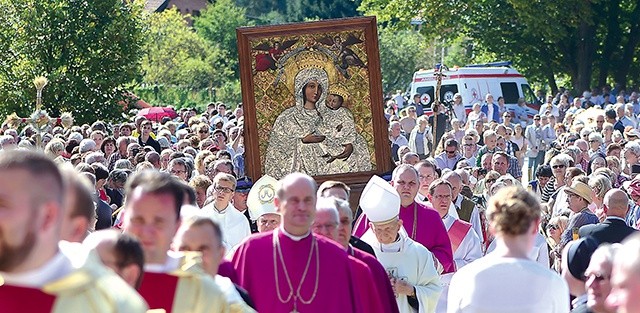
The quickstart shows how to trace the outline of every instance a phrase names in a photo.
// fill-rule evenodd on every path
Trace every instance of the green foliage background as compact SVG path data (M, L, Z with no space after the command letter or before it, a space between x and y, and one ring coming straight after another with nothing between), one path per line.
M46 76L50 81L43 94L43 105L53 117L65 111L72 112L77 122L82 123L100 119L110 120L120 117L122 111L118 101L124 98L121 92L127 84L141 77L140 62L143 55L143 40L146 28L142 1L127 1L125 5L122 0L84 1L72 0L0 0L0 51L0 114L5 115L15 112L20 116L28 116L35 108L35 90L32 80L37 76Z

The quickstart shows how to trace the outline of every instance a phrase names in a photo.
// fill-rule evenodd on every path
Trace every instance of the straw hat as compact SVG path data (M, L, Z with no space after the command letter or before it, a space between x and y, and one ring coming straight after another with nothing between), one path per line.
M584 199L589 203L593 202L592 201L592 191L590 187L586 184L582 182L576 181L574 181L571 186L568 186L565 188L565 192L578 195Z

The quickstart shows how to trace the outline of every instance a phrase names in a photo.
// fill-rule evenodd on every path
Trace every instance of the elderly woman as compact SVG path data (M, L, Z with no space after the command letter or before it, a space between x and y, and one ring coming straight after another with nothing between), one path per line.
M430 152L429 148L432 138L431 132L428 124L427 116L424 115L417 118L417 127L414 127L409 136L408 145L411 151L411 152L417 153L421 160L427 158Z
M473 128L476 124L474 123L477 121L486 121L486 116L481 110L481 104L479 103L474 103L472 107L472 110L467 117L467 121L466 126L467 129Z
M586 171L587 175L590 175L598 169L601 168L605 168L608 166L604 155L599 153L593 155L590 160Z
M589 150L589 156L592 157L593 155L600 154L604 154L604 140L601 134L597 132L593 132L588 135Z
M612 183L614 188L619 188L626 181L630 180L630 177L622 173L620 159L614 156L607 156L605 160L606 160L607 166L615 175L615 178L614 178Z
M622 168L622 172L628 175L632 175L632 166L640 164L640 144L637 142L630 142L626 143L622 152L623 156L624 156L623 160L624 160Z
M52 159L55 159L63 154L65 146L65 142L61 139L55 138L50 141L45 147L44 152L46 155Z
M610 178L602 174L598 174L600 175L595 175L589 179L588 184L592 191L593 192L592 197L593 202L588 206L591 211L595 213L601 223L606 217L606 210L604 207L604 196L612 187Z
M541 202L549 202L549 201L554 193L559 189L565 185L565 175L567 168L573 165L574 160L567 154L561 153L552 158L549 164L552 169L553 176L545 186L542 190L541 195Z
M566 283L557 275L530 259L530 252L534 247L541 216L540 204L534 195L518 187L504 187L491 199L487 211L488 224L495 237L496 247L489 257L479 259L458 270L451 281L448 298L450 312L460 312L463 306L472 305L476 312L509 312L516 306L520 312L566 312L569 305L568 289ZM500 297L490 297L484 296L489 289L493 293L503 295Z

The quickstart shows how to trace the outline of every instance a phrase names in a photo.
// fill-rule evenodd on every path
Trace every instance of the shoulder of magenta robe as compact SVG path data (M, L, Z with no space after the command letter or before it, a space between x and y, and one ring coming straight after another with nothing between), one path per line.
M229 278L234 284L238 284L238 278L232 263L229 261L224 260L220 263L218 271L218 275Z
M445 227L439 214L432 208L420 203L415 202L407 207L401 207L400 212L400 217L403 221L403 225L409 236L413 235L414 214L417 216L417 223L416 238L412 238L426 247L438 260L442 265L444 269L444 273L454 272L455 268L450 240ZM414 213L414 206L418 211Z
M365 252L355 248L351 248L354 257L368 265L380 296L380 298L384 312L395 313L399 313L395 297L389 278L383 266L376 258Z
M353 228L352 233L353 236L360 237L369 229L369 221L365 213L363 212L358 218Z
M297 309L302 312L354 312L355 305L354 291L351 280L350 265L347 254L341 246L329 240L311 235L297 242L278 232L277 234L287 272L291 280L295 293L297 289L309 256L313 238L317 240L319 256L319 265L314 252L300 292L303 300L307 303L312 297L317 277L318 281L316 295L309 304L305 304L298 300ZM273 232L267 232L254 235L240 245L233 256L232 262L236 271L239 285L245 288L254 301L257 311L262 313L277 312L289 312L293 310L293 297L288 299L291 291L286 279L283 264L278 255L274 255ZM276 284L276 263L278 281ZM275 288L279 288L280 298Z
M365 262L363 262L352 256L349 256L349 258L351 269L352 280L354 283L356 298L356 312L361 312L365 313L374 312L387 313L383 308L379 292L372 275L371 271Z

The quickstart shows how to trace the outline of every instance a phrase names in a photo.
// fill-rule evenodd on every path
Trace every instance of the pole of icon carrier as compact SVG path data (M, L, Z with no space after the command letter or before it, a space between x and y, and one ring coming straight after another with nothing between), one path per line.
M438 142L437 141L437 134L438 116L440 105L441 96L440 94L442 82L442 77L447 75L442 74L443 66L440 64L434 73L434 76L436 76L436 82L437 82L435 91L434 96L434 101L432 105L433 120L432 131L432 148L430 152L431 157L435 157L435 151L437 147Z

